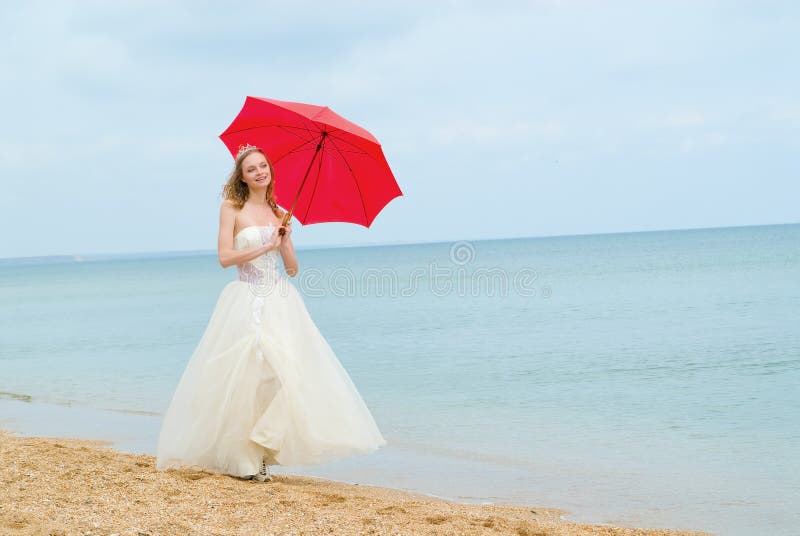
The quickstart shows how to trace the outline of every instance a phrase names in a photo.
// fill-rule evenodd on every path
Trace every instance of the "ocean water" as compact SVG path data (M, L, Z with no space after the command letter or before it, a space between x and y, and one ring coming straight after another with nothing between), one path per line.
M311 250L298 250L302 274L293 279L313 318L358 387L389 444L376 453L313 467L279 467L274 470L413 490L462 501L562 507L570 520L648 527L698 529L726 535L799 535L800 527L800 224L785 225ZM14 260L0 261L0 427L30 434L106 439L122 450L153 453L163 411L225 284L235 276L235 269L221 270L213 253L102 258Z

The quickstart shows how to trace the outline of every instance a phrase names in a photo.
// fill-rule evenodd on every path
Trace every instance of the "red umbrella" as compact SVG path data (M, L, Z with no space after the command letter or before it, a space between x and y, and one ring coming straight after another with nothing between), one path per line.
M242 109L220 138L235 158L241 145L255 145L264 151L272 163L276 173L275 193L279 203L288 211L283 223L288 222L292 214L304 225L325 222L350 222L368 227L380 211L394 198L403 195L390 169L377 139L365 129L346 120L327 107L248 96Z

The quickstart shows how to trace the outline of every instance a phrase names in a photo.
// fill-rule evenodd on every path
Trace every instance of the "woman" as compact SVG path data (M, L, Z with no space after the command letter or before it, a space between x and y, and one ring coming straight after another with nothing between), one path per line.
M236 264L239 277L224 287L205 331L178 384L163 421L157 449L157 470L190 465L221 473L264 481L272 480L268 465L305 465L321 463L356 453L368 453L386 444L372 416L344 368L311 319L298 291L278 269L280 255L287 275L294 276L299 269L291 237L291 225L281 226L284 213L274 200L274 169L264 153L254 146L242 147L223 191L218 242L219 263L225 268Z

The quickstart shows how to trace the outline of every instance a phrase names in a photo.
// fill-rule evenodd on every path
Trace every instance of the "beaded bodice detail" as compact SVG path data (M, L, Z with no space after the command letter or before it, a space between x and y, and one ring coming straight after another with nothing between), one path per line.
M247 262L237 265L238 279L247 282L256 293L260 290L266 292L273 288L281 277L279 266L279 254L277 249L268 252ZM248 226L239 231L234 238L234 248L238 250L256 247L266 244L270 241L275 228L274 224L265 226Z

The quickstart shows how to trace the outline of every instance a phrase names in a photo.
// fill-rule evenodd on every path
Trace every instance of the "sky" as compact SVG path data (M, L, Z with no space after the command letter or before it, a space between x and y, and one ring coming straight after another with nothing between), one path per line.
M800 222L800 3L788 1L692 1L338 2L69 1L0 3L0 257L214 250L217 243L220 191L232 166L230 155L218 137L239 111L247 95L325 105L376 135L404 195L390 202L369 228L337 222L294 227L293 240L297 248L602 233Z

